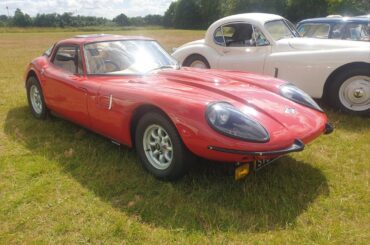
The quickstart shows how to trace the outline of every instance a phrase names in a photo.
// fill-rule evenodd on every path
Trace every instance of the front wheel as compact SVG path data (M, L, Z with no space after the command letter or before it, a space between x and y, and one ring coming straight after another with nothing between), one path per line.
M172 180L177 179L183 176L192 162L192 155L185 147L175 127L165 116L160 113L155 112L151 112L146 114L140 119L136 129L135 138L135 145L141 162L145 169L147 170L156 177L161 179Z
M328 90L328 97L329 101L335 108L352 114L359 115L370 115L370 70L366 67L357 67L347 71L338 74L331 83Z
M41 87L38 80L34 77L29 77L26 84L27 94L28 103L32 113L37 119L46 119L47 115L47 109L46 105L44 101L44 98Z

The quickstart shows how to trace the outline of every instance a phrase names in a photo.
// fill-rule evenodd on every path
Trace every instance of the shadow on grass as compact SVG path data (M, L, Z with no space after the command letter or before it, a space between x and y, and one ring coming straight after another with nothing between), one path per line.
M116 147L104 138L84 130L75 125L58 118L51 118L45 121L39 121L33 118L26 107L20 107L9 111L5 124L5 133L16 141L22 144L35 154L40 155L60 165L61 169L78 181L83 186L103 200L109 203L115 208L144 223L165 228L191 230L202 232L231 231L239 231L260 232L288 228L294 224L298 216L320 195L328 195L329 191L326 178L320 170L313 167L307 163L298 161L288 156L281 159L274 164L241 182L236 182L228 174L227 168L223 165L209 162L202 163L192 169L189 174L178 182L169 183L156 180L142 169L138 163L134 151Z

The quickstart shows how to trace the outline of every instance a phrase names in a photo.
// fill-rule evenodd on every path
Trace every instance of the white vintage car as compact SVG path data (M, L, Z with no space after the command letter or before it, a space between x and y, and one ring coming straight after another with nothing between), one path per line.
M307 38L301 38L293 25L289 21L278 15L254 13L231 16L218 20L209 27L204 39L188 43L175 50L173 55L181 65L195 67L247 71L274 76L291 82L315 98L325 98L333 106L338 109L360 115L370 115L370 43L338 40L330 40Z

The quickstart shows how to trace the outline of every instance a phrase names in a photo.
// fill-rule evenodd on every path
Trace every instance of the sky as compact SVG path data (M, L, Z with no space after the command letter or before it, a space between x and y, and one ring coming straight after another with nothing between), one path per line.
M21 12L34 16L38 13L58 13L71 12L75 15L80 15L101 17L105 17L111 19L122 13L130 17L143 16L150 14L164 14L173 0L0 0L0 15L8 15L6 6L8 6L10 16L14 15L14 11L19 8L23 11Z

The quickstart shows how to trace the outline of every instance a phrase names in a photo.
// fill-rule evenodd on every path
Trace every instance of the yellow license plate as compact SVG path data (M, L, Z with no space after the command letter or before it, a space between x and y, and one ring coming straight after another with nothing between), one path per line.
M250 170L250 164L244 164L240 166L235 169L235 180L239 180L244 178L249 174Z

